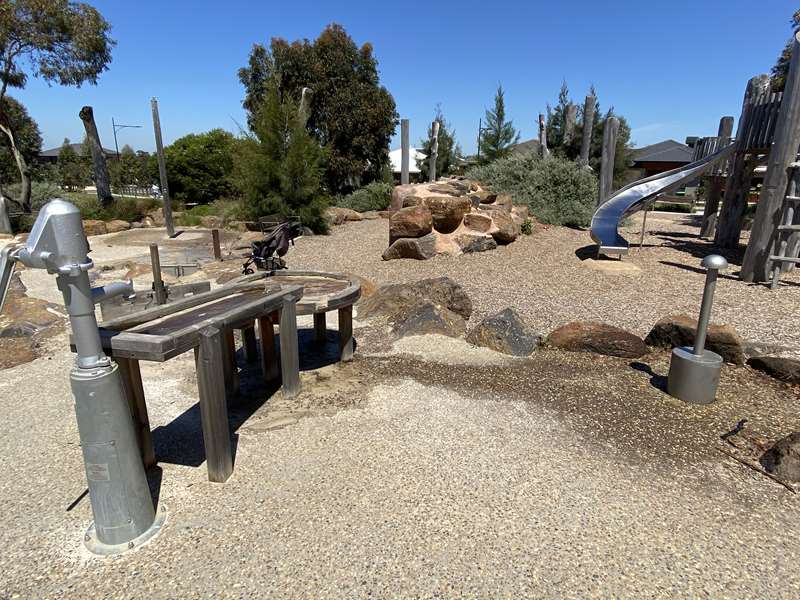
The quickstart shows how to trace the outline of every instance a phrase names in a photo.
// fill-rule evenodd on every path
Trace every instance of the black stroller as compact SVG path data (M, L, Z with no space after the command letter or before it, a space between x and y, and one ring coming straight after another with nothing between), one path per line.
M276 215L259 218L259 225L265 238L251 243L251 252L243 266L243 274L254 274L253 265L259 270L274 271L287 268L286 264L282 257L286 255L290 245L294 245L295 238L302 236L302 227L299 217L291 216L286 219L281 219Z

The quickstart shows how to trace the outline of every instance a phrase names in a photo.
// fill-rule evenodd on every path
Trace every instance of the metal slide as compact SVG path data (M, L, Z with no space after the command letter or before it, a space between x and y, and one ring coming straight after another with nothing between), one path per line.
M678 187L698 177L704 171L715 163L728 158L734 151L737 144L733 143L700 160L679 168L636 181L620 189L597 209L592 219L590 235L598 245L598 253L622 255L628 252L629 244L617 231L620 220L645 208L660 195Z

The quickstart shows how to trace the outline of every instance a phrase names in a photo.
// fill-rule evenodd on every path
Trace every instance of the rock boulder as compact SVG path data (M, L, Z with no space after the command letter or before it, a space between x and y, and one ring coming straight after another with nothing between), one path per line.
M673 315L661 319L655 324L645 339L647 345L659 347L670 348L681 346L692 346L694 342L697 323L696 319L683 315ZM732 327L725 325L710 325L707 333L706 348L720 355L727 362L740 365L745 363L744 345L739 335Z
M800 384L800 360L782 357L764 356L750 358L747 362L748 365L755 369L763 372L773 378L792 384Z
M437 238L433 233L417 238L404 237L395 240L384 252L382 256L383 260L389 260L405 258L412 259L423 260L431 258L437 254Z
M424 206L428 208L432 216L433 228L437 231L443 233L450 233L456 230L461 223L464 217L471 209L471 205L468 199L463 197L454 197L430 196L422 199Z
M551 332L547 339L547 343L554 347L572 351L592 352L605 355L626 358L639 358L647 352L647 348L643 341L637 336L620 328L598 322L571 322Z
M517 356L529 356L541 341L541 337L531 330L518 313L510 307L485 319L469 332L466 338L468 342L478 346L483 346L502 353Z
M425 279L412 283L405 283L393 284L381 287L367 299L359 303L358 310L358 319L366 319L376 317L384 317L392 320L397 318L403 311L407 311L409 307L422 301L427 301L437 305L442 306L466 319L470 317L472 310L472 304L470 299L459 285L449 278L448 277Z
M400 238L415 238L424 236L431 233L433 224L431 212L425 206L413 206L400 209L390 215L389 222L390 245Z
M83 228L86 235L89 236L100 235L108 233L106 223L100 220L83 220Z
M445 307L429 301L420 301L408 307L399 314L394 322L392 330L395 335L402 337L417 335L438 334L457 338L463 336L466 328L466 323L464 318Z
M760 462L766 471L785 481L800 482L800 432L793 432L793 433L781 439L762 455Z

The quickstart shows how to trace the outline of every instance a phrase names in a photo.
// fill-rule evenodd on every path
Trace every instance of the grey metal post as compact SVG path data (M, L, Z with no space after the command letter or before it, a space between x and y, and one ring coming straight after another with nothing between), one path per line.
M175 234L168 185L166 166L162 138L158 105L156 98L151 98L151 106L159 171L163 200L163 209L168 236L172 238Z
M410 145L409 134L409 119L401 119L401 185L408 184L409 180Z
M439 121L433 121L431 132L431 151L429 159L429 181L432 182L436 181L436 165L438 158L438 138L440 126Z
M707 404L714 401L718 387L723 360L720 355L705 349L705 345L712 307L714 294L719 270L728 268L728 263L724 257L717 255L709 255L703 259L702 266L706 268L707 272L700 312L693 347L681 347L673 349L668 378L668 394L691 403L700 404Z
M133 290L130 284L112 286L100 291L92 291L87 271L94 265L88 257L89 247L82 226L80 213L74 205L60 199L51 201L41 210L24 247L14 249L12 255L4 248L0 280L5 286L9 278L5 276L12 261L18 261L30 268L40 268L56 275L70 321L77 357L70 378L94 521L84 537L87 548L94 553L105 555L118 553L137 546L158 533L165 518L163 510L155 513L139 450L135 429L118 367L103 352L94 310L94 300Z

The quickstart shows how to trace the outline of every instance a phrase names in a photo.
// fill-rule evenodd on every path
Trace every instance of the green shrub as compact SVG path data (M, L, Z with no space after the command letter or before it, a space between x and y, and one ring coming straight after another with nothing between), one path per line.
M532 233L532 223L531 219L528 218L523 221L520 228L522 234L527 235L531 235Z
M391 201L391 195L394 187L392 184L380 182L373 182L336 201L336 206L347 208L360 212L375 211L385 210L389 205Z
M534 218L543 223L574 226L588 226L596 206L597 180L593 173L568 160L554 157L543 159L530 154L495 160L487 165L474 167L467 172L468 177L482 182L495 192L508 193L516 204L526 204Z
M688 203L656 202L653 207L654 210L669 212L686 213L691 213L692 209L692 205Z

